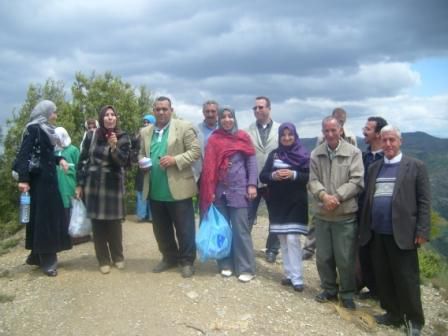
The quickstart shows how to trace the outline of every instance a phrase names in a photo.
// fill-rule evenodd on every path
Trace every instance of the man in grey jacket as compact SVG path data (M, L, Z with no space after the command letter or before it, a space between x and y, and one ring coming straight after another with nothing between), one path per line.
M364 171L361 150L345 141L341 140L342 128L337 119L333 115L322 119L322 130L325 141L312 151L310 161L310 178L308 187L313 197L314 215L314 220L316 227L316 263L321 282L322 292L315 297L316 301L323 302L337 299L338 293L343 307L350 309L356 308L353 298L355 290L355 245L357 226L358 195L362 191L364 183ZM337 283L337 274L339 274L339 289Z
M271 119L271 104L269 98L262 96L260 96L255 99L255 105L253 109L256 120L253 124L250 125L247 131L250 136L256 151L257 165L259 173L263 168L267 158L270 152L278 147L278 130L279 124ZM266 197L267 186L258 181L257 197L252 202L249 211L249 223L251 227L254 225L256 220L258 207L262 197L265 199L265 202L270 202ZM279 250L280 244L278 238L275 234L269 234L266 243L266 261L274 263Z
M360 244L364 246L369 243L381 306L387 313L375 317L378 323L384 325L399 326L405 323L409 335L420 335L424 320L420 289L419 266L417 248L429 240L431 215L430 184L425 165L421 161L402 154L401 149L402 137L398 128L389 125L382 128L381 137L384 158L375 162L369 167L367 179L367 187L361 219L360 234Z

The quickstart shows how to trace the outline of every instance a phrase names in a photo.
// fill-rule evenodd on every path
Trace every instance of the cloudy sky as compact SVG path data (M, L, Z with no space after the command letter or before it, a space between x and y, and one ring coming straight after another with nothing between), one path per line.
M239 125L246 127L254 118L251 109L256 95L265 95L271 98L273 118L278 121L294 121L303 137L311 137L320 132L320 120L336 106L343 106L349 113L348 126L359 135L368 116L381 115L405 131L421 130L440 137L448 137L448 0L370 1L349 0L341 1L300 0L280 1L245 1L99 0L3 0L0 4L0 121L1 125L24 100L28 85L32 83L44 83L48 77L64 81L68 91L77 71L85 73L110 71L137 86L144 84L156 94L168 95L173 99L176 112L182 117L196 123L201 120L200 104L205 100L213 99L236 108Z

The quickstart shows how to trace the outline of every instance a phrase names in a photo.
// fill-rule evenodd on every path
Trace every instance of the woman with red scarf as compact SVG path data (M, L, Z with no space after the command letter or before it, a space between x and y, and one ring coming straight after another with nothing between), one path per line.
M204 158L203 170L201 176L200 197L202 214L206 212L212 202L229 222L232 226L233 239L231 252L229 256L217 261L222 276L229 277L234 273L241 282L249 282L255 277L255 261L252 241L248 219L248 209L250 200L256 197L257 191L257 164L255 154L255 150L248 134L242 130L238 130L235 114L233 109L227 107L219 110L218 115L219 128L213 132L208 141Z

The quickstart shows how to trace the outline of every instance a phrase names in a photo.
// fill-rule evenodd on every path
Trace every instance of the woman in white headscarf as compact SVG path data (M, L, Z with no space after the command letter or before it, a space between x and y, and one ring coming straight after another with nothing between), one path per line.
M67 224L68 225L70 221L71 199L75 196L76 182L76 166L79 160L80 152L78 148L71 143L71 138L65 128L61 127L54 128L58 139L56 143L55 150L56 155L64 158L68 162L69 167L66 173L62 168L58 167L57 169L59 190L61 194L63 202ZM85 237L73 238L72 241L75 244L90 240L90 235Z
M57 139L54 123L57 117L55 104L48 100L43 100L35 106L30 115L30 119L24 131L22 143L16 159L16 168L18 175L18 189L22 192L29 192L31 196L31 203L30 220L26 227L26 238L25 247L32 251L26 260L26 264L39 266L47 276L57 276L57 252L72 248L71 240L68 234L68 228L65 220L64 211L61 195L58 188L56 165L60 165L65 172L68 168L68 164L62 157L56 156L54 150ZM38 157L38 167L31 169L29 161L33 153Z

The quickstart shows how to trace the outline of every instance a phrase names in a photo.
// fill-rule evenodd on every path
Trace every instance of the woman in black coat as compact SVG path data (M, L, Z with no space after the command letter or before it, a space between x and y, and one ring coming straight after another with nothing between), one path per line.
M308 203L306 186L309 178L309 153L301 143L294 125L290 123L282 123L279 128L279 147L270 153L260 176L260 181L268 185L268 207L270 227L269 232L278 236L282 253L284 272L283 285L292 285L296 291L302 291L304 287L302 269L302 251L300 243L299 234L308 234Z
M122 241L122 221L125 216L124 191L124 167L129 163L130 147L130 137L118 128L118 116L113 106L107 105L102 108L99 115L99 128L88 133L82 147L77 169L77 179L76 198L83 197L86 205L87 215L91 220L95 250L101 273L106 274L110 272L110 265L114 264L118 269L124 269L124 261Z
M27 264L40 266L43 272L49 276L57 276L57 252L71 248L72 246L67 227L62 199L58 187L56 164L60 165L66 172L69 164L61 157L54 156L54 147L57 138L54 131L54 123L57 117L55 104L48 100L43 100L35 106L31 113L29 121L24 132L22 143L16 161L15 168L18 174L18 187L21 192L29 192L31 197L31 203L30 220L26 227L26 238L25 247L32 251L26 260ZM33 152L39 152L39 168L31 170L29 161Z

